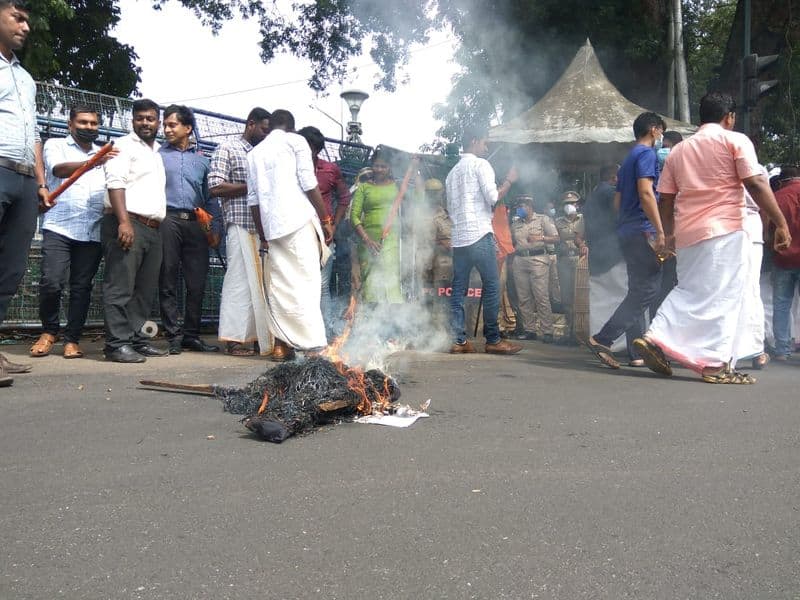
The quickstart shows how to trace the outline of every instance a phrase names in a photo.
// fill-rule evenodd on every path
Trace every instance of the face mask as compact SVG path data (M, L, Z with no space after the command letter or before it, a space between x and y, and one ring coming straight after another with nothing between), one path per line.
M577 211L577 210L573 203L572 205L571 203L569 204L565 204L563 209L565 214L568 216L576 215Z
M664 166L665 161L667 157L670 152L670 148L665 148L663 147L657 150L657 155L660 168Z
M76 128L72 136L79 142L86 143L91 143L95 141L99 136L99 131L96 130Z
M653 146L656 151L660 150L662 148L663 142L663 137L659 137L655 139L654 146Z
M548 213L551 217L555 217L556 215L556 210L553 206L553 208L548 209Z
M520 218L521 219L526 219L528 215L528 212L526 208L522 207L518 207L516 210L516 216Z

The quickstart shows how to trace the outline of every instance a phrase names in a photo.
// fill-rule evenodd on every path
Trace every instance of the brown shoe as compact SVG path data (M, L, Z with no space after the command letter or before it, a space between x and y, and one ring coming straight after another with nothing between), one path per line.
M476 350L473 344L468 340L462 344L454 343L451 347L449 352L452 354L463 354L476 353Z
M43 357L49 355L53 345L56 341L56 337L48 333L42 333L37 341L30 347L30 357Z
M492 344L487 343L485 346L485 353L507 355L515 354L522 350L522 346L514 344L502 339L496 343Z
M65 342L63 349L63 354L64 358L69 359L80 358L84 356L84 354L77 343L71 342Z
M271 354L266 359L273 362L286 362L294 360L296 356L294 349L290 347L280 340L276 340Z

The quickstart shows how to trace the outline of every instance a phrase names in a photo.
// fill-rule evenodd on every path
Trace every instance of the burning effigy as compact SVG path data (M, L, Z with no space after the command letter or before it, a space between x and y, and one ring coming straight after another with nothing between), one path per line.
M395 412L400 390L395 380L378 369L365 370L320 356L313 356L296 362L284 363L264 373L243 387L236 387L211 384L182 384L153 381L140 381L143 386L214 396L221 401L224 410L232 414L243 415L242 423L261 440L279 443L294 435L309 432L314 428L350 417Z

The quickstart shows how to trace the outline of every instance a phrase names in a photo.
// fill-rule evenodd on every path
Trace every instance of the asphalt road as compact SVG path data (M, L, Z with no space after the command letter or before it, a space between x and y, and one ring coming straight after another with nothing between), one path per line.
M800 405L798 398L800 364L770 365L755 386L713 386L682 370L669 381L637 368L611 372L597 366L587 351L525 342L525 352L513 357L401 353L391 360L406 402L415 405L431 397L431 416L404 430L348 422L276 445L256 441L214 399L136 389L141 377L191 382L245 383L265 366L258 359L190 354L129 366L101 362L96 346L88 358L69 362L57 356L34 360L35 373L17 376L14 387L0 390L0 599L325 599L498 598L800 599ZM27 347L7 345L0 350L22 360Z

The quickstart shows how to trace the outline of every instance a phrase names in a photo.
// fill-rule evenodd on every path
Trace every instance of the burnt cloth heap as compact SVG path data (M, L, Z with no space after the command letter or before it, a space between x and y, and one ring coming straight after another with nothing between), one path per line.
M242 421L248 429L261 439L278 443L293 435L309 431L314 427L333 422L343 417L355 415L364 404L364 397L374 405L395 402L400 396L400 390L395 380L377 369L362 372L320 357L312 357L300 362L284 363L266 372L242 388L213 386L214 396L221 400L225 411L246 416ZM361 387L363 383L364 396L356 390ZM268 398L264 406L265 393ZM263 404L264 410L258 413Z

